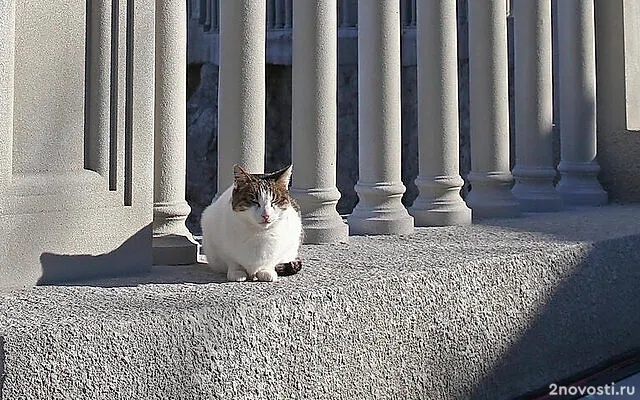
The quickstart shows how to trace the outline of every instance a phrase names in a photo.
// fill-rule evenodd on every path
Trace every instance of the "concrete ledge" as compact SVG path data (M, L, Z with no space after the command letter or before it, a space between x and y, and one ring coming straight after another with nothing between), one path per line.
M303 271L276 283L229 284L203 266L155 267L151 275L87 282L74 286L53 286L0 293L0 399L5 400L23 399L339 399L506 399L561 379L638 346L640 334L640 251L640 206L611 206L506 220L490 220L472 226L418 229L415 234L401 237L351 237L348 244L303 247Z

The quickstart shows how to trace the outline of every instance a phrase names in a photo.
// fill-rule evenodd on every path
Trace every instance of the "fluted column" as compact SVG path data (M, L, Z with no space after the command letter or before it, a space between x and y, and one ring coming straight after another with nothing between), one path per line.
M509 127L507 41L506 18L506 0L474 0L469 2L469 36L470 124L471 170L468 176L471 184L471 190L467 198L467 204L472 208L474 218L499 217L511 217L519 215L519 205L511 193L512 178L509 161Z
M562 208L562 202L553 185L556 172L553 163L553 108L551 34L551 0L514 0L513 7L514 19L515 83L515 109L516 161L513 173L516 183L511 192L519 200L522 211L556 211Z
M154 175L153 256L154 264L186 264L195 263L197 259L197 245L184 223L191 209L185 199L186 151L186 35L187 29L186 2L158 0L156 4L156 30L155 100Z
M358 4L358 83L359 95L358 99L359 153L359 180L355 187L359 197L359 201L348 220L351 233L360 234L403 234L413 232L413 220L401 202L405 188L401 180L400 81L400 28L399 9L400 5L398 1L382 1L360 0Z
M105 0L91 1L89 20L90 43L88 47L89 56L87 66L89 70L87 84L90 89L86 92L89 98L87 103L88 125L89 135L96 140L88 140L85 156L85 167L94 171L108 179L110 145L109 141L111 120L110 100L111 94L111 58L105 55L111 54L111 32L112 20L111 1Z
M266 93L265 80L266 0L220 0L220 57L218 99L218 196L233 184L233 164L239 164L250 173L262 173L264 168L265 148L265 99Z
M596 159L596 94L594 9L593 0L563 0L557 2L559 62L560 129L561 141L561 161L558 167L562 177L556 188L567 205L599 205L607 203L608 197L598 181L597 176L600 169Z
M419 174L415 181L420 193L410 210L415 220L416 226L430 226L461 225L471 223L471 211L460 197L460 191L464 182L459 173L459 137L458 106L456 0L417 0L417 54Z
M292 155L294 170L291 192L301 208L302 219L306 243L327 243L345 241L348 236L348 227L342 220L336 209L340 194L336 187L337 127L337 7L336 0L295 0L293 4L293 19L292 112Z

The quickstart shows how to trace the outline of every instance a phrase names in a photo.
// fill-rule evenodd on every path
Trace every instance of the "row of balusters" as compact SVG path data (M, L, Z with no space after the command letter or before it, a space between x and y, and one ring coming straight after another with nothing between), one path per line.
M188 0L188 15L190 19L198 22L203 28L205 32L216 33L219 31L219 0ZM293 0L267 0L267 30L288 30L292 29L293 13ZM337 0L339 28L355 28L357 25L357 0ZM402 26L411 28L416 26L416 0L399 0L401 3L401 18Z

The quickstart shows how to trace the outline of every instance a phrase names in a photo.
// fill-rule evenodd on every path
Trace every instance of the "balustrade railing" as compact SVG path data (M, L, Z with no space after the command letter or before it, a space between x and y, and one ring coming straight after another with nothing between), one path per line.
M189 62L211 62L218 65L219 59L220 6L221 0L187 0L188 4L189 31L191 37L198 36L209 38L211 46L203 47L194 46L190 49ZM294 0L266 0L266 12L267 47L266 58L268 63L290 65L292 61L293 7ZM339 61L344 64L357 63L357 38L358 0L338 0L334 3L337 10L337 28ZM416 0L398 0L400 4L400 15L402 30L401 34L415 31L416 25ZM415 47L415 35L406 35L402 58L403 65L415 65L415 51L410 50ZM199 43L207 40L198 40Z
M469 224L473 218L518 216L521 211L551 211L574 205L598 205L608 200L597 179L595 120L595 53L593 0L561 0L557 5L559 66L555 83L561 104L552 104L551 0L512 0L509 11L505 0L469 1L470 118L471 152L470 192L465 201L460 197L461 180L458 161L458 109L456 0L401 0L392 3L367 0L220 0L191 1L189 15L219 34L220 50L219 143L219 171L229 171L232 164L239 162L253 172L262 172L264 156L264 54L268 30L293 30L293 157L301 172L293 175L292 194L300 200L305 228L314 233L306 240L317 243L343 240L346 232L334 209L339 193L335 187L336 163L336 38L340 29L357 29L359 86L359 180L355 188L361 200L348 220L352 234L398 234L410 232L414 226ZM421 192L409 214L400 201L404 188L400 178L400 27L417 27L419 173L415 183ZM512 176L510 157L507 30L507 12L514 16L515 64L515 168ZM560 180L555 188L552 142L553 107L558 107L562 147L559 166ZM219 176L219 189L228 186L229 174Z
M220 0L188 0L188 16L190 19L197 20L206 32L219 32L219 4ZM267 0L266 7L266 26L268 30L275 30L280 29L291 30L293 22L293 0ZM339 28L353 28L357 27L358 0L337 0L337 13L338 17L337 22ZM400 7L401 22L404 27L416 27L416 0L401 0Z

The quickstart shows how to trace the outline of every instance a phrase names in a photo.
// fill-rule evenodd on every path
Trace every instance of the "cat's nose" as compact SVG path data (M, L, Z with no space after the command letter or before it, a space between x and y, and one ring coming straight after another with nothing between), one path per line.
M268 214L262 214L263 222L269 222L270 218L270 215Z

